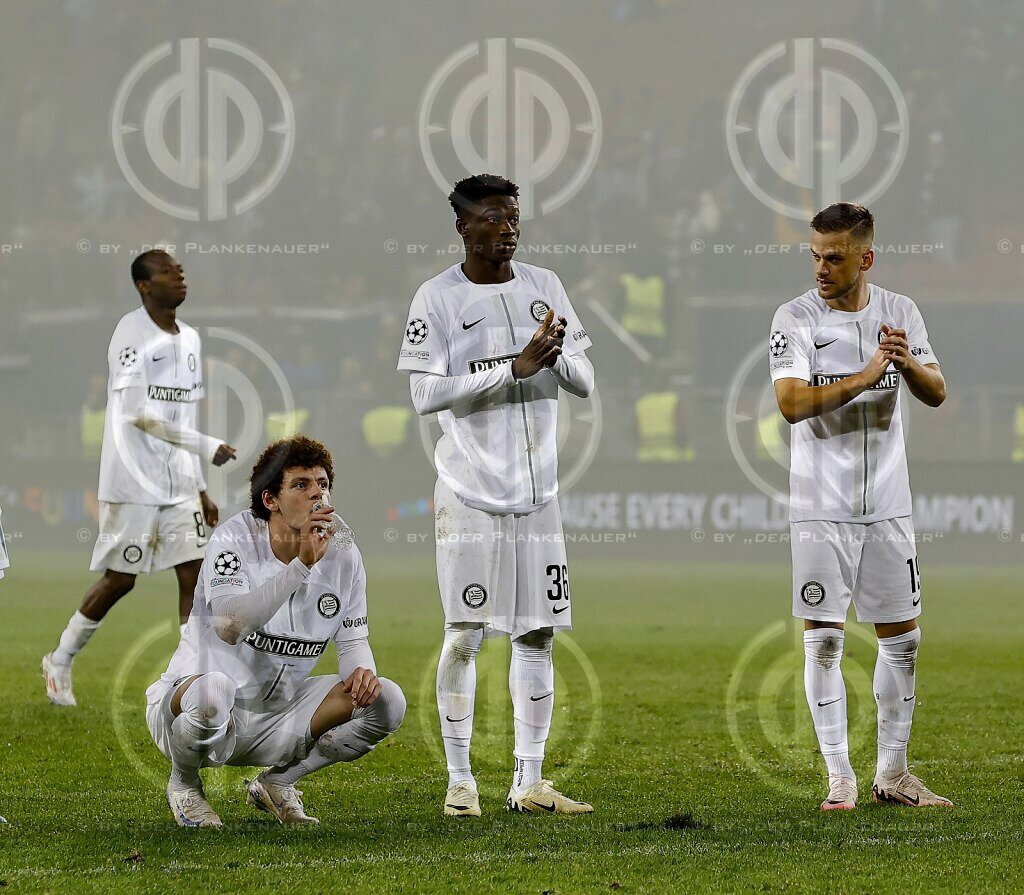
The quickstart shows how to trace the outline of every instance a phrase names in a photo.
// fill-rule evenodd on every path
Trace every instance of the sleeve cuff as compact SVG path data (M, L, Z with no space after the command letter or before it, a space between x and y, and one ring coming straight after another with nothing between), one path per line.
M310 575L312 570L303 563L299 557L295 557L289 564L289 569L298 573L303 580L307 580Z

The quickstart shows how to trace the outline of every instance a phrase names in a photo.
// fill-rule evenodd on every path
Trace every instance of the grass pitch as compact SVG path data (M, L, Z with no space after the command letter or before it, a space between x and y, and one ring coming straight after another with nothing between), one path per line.
M74 667L78 709L57 709L46 701L37 666L91 581L85 552L72 556L14 555L15 567L0 585L7 630L0 671L4 710L0 796L0 888L14 892L445 892L859 892L1020 891L1024 820L1020 734L1024 727L1021 646L1024 614L1015 570L928 568L911 762L929 786L957 802L954 811L883 808L869 802L874 762L873 638L852 624L844 662L850 693L851 740L862 805L855 812L819 812L826 784L803 697L799 630L789 618L789 567L631 565L577 561L573 568L574 632L556 641L557 709L544 772L570 795L593 802L597 813L584 817L514 816L503 809L511 765L511 712L507 692L508 642L488 641L481 656L474 759L484 813L481 819L445 819L440 812L445 783L432 685L441 623L431 562L368 561L371 638L380 672L400 682L410 700L406 723L398 734L360 762L332 767L303 781L307 808L322 820L314 829L285 829L243 805L242 768L204 772L208 795L227 826L222 832L177 829L162 796L168 766L150 742L143 719L144 688L162 671L176 641L173 575L145 578L110 616Z

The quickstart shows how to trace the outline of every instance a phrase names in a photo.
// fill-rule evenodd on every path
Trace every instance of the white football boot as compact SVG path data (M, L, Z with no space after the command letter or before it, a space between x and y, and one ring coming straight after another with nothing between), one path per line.
M209 804L201 787L173 790L168 786L166 793L168 803L179 827L196 828L200 827L221 828L224 824Z
M471 781L463 781L454 785L447 790L443 812L447 816L470 816L479 817L481 813L478 790L475 784Z
M514 788L510 789L506 802L506 809L511 812L584 814L593 812L593 807L586 803L572 800L556 790L550 780L541 780L517 794Z
M42 675L45 681L47 696L53 704L65 706L76 706L77 704L72 688L71 665L61 665L53 661L51 652L42 657L41 666Z
M874 802L915 807L953 807L953 803L948 799L940 796L929 790L918 777L912 774L909 769L891 778L876 777L872 787L872 793Z
M835 810L852 810L856 807L857 795L857 779L838 775L829 775L829 791L826 799L820 806L822 811Z
M279 786L267 782L259 777L246 783L248 804L258 809L272 814L283 824L319 824L319 819L306 815L301 798L302 793L292 785Z

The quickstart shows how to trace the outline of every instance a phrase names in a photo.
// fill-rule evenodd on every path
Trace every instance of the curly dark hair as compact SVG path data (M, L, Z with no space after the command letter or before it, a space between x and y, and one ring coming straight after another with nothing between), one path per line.
M333 488L334 476L333 459L330 451L323 443L300 434L273 442L264 450L254 465L250 478L250 508L256 517L265 521L269 520L270 512L263 504L263 493L267 491L276 496L282 487L285 470L292 468L308 469L320 466L326 471L329 483Z
M858 244L864 244L870 247L874 233L874 217L866 207L855 203L837 202L821 210L812 218L810 225L813 230L822 234L841 233L849 231L854 242Z
M519 189L518 185L501 176L489 174L479 174L464 179L456 183L453 191L448 197L451 205L457 216L461 216L466 211L471 211L485 199L492 196L500 195L515 198L519 198Z

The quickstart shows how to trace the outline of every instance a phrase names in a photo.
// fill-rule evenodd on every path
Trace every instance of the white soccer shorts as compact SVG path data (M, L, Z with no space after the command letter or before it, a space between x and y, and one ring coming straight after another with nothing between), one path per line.
M467 506L439 479L434 492L437 575L446 623L483 623L486 635L509 634L514 638L538 629L571 630L571 603L569 577L561 519L557 499L528 514L497 515Z
M214 767L224 765L262 767L282 766L309 755L315 742L310 731L312 718L331 690L343 680L337 675L313 675L298 685L293 698L286 703L277 703L264 710L254 704L237 702L233 709L234 739L228 755L211 755L203 767ZM172 760L171 726L174 720L170 707L171 698L183 679L169 685L146 707L146 722L154 742L162 754Z
M793 567L793 615L800 618L826 622L844 622L852 599L859 622L893 623L911 620L921 614L921 586L913 522L909 516L863 524L821 521L792 522L790 526Z
M208 535L198 494L194 500L167 506L157 506L100 502L99 534L94 548L90 569L97 572L111 570L130 574L151 573L203 558Z

